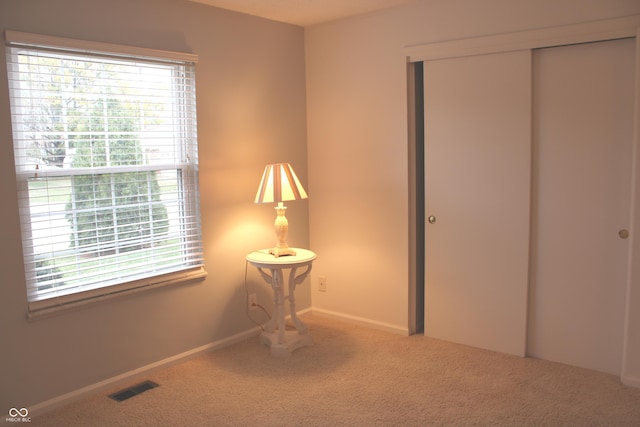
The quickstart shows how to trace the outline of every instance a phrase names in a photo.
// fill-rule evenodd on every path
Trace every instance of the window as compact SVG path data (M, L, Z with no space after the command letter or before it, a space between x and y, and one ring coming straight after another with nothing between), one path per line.
M145 287L204 277L199 210L194 55L84 42L7 31L7 62L10 90L16 175L18 184L23 248L30 314Z

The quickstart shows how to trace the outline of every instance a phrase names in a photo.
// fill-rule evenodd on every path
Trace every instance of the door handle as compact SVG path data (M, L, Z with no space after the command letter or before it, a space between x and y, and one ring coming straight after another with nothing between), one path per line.
M432 215L428 217L428 222L431 224L435 224L436 220L436 217Z
M622 239L627 239L629 236L629 231L626 229L621 229L618 233L619 237Z

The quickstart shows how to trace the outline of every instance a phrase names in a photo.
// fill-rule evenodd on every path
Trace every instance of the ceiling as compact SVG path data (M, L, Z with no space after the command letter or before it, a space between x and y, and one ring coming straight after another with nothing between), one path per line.
M260 17L301 26L307 26L388 8L408 3L415 0L189 0L196 2L218 7Z

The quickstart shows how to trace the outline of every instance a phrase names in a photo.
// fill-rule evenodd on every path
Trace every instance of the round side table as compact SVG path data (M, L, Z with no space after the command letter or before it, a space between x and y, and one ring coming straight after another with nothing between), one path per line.
M268 249L250 252L246 257L247 261L258 270L264 280L271 285L274 295L275 314L265 326L265 330L260 334L260 342L270 347L272 357L288 357L296 349L314 344L305 324L297 317L294 294L296 286L304 281L312 269L312 264L316 257L315 253L307 249L293 248L296 254L292 255L276 257L269 253ZM284 302L286 298L289 302L290 315L296 331L285 331L285 317ZM285 286L284 271L289 268L287 285L289 294L285 297ZM296 276L299 268L305 269Z

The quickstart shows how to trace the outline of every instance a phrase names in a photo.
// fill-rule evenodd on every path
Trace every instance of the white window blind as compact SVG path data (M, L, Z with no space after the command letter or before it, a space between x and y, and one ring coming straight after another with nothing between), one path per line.
M7 31L6 37L14 148L25 269L30 313L127 291L204 276L199 207L194 55L84 42Z

